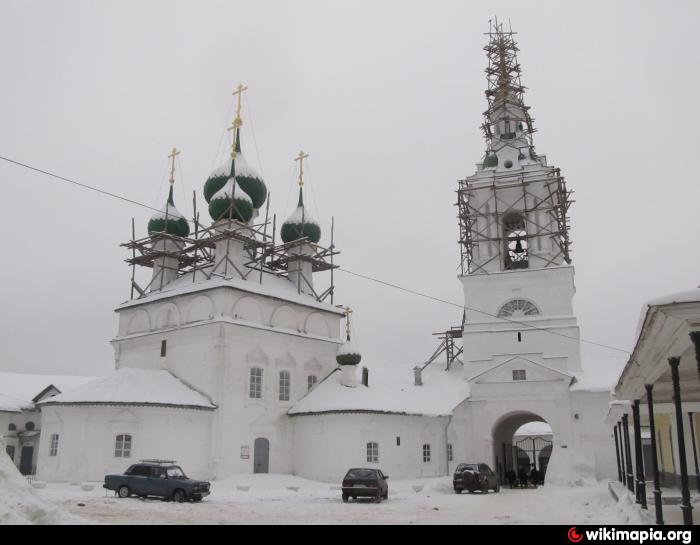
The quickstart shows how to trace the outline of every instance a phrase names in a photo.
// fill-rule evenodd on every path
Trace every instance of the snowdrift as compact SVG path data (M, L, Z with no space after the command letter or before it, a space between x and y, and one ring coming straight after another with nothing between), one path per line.
M0 526L7 525L30 524L72 524L85 523L82 519L69 514L62 510L49 504L38 496L20 473L6 454L5 445L0 437Z

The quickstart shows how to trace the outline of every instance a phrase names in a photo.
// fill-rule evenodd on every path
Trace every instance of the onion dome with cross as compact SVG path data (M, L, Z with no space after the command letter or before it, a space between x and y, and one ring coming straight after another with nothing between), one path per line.
M281 231L281 237L284 243L288 243L305 237L311 242L316 244L320 241L321 235L321 228L319 223L309 215L303 201L303 161L309 156L303 152L300 152L295 161L299 162L299 194L298 205L296 209L288 219L282 224Z
M215 221L222 218L215 213L220 213L222 208L226 210L230 209L229 202L219 203L212 209L212 202L218 196L218 200L225 200L224 196L233 194L236 201L236 192L230 190L220 193L232 181L240 190L238 196L245 201L243 194L249 198L251 207L258 210L264 203L267 197L267 188L261 176L254 169L250 167L241 151L240 132L242 121L240 114L241 106L241 98L243 91L247 90L247 86L239 85L234 94L237 98L236 116L232 125L228 130L232 132L232 141L230 157L225 163L211 173L205 183L203 192L205 199L210 205L210 214ZM247 216L245 204L241 204L239 213L234 215L240 221L250 221L242 219ZM228 213L223 216L228 218ZM237 203L234 208L238 207Z
M350 331L351 331L350 320L350 315L353 311L349 307L345 307L346 331L346 342L341 346L339 348L336 355L336 360L339 365L343 366L356 365L360 363L361 359L361 355L359 351L351 340Z
M160 211L155 213L150 219L147 227L149 235L154 235L158 233L166 233L172 235L183 237L187 237L190 233L190 228L188 222L175 206L173 198L173 190L175 170L175 157L181 153L174 148L169 156L171 162L169 195L164 208Z

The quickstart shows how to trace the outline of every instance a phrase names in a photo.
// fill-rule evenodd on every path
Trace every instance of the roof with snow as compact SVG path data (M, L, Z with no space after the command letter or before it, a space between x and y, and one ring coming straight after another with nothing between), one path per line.
M106 377L97 379L84 385L38 403L38 405L56 405L60 404L75 405L136 405L169 406L184 408L205 409L211 410L217 408L207 397L191 388L166 370L149 370L130 368L121 368Z
M318 302L312 294L299 293L296 286L286 278L281 277L271 274L264 274L260 283L258 275L250 275L249 280L245 280L239 277L224 278L217 276L207 277L214 266L210 265L196 274L195 281L193 281L193 273L186 273L167 285L163 289L149 293L144 297L128 301L116 308L119 310L176 296L222 287L226 287L274 298L344 316L344 311L328 303Z
M34 400L41 394L53 387L60 392L68 391L95 379L94 377L63 375L51 375L5 372L0 372L0 411L7 412L17 412L34 409Z
M344 412L365 412L430 416L449 416L457 406L469 396L469 386L463 378L462 366L454 364L449 372L438 364L434 364L425 369L422 374L423 386L414 386L414 375L411 369L404 366L369 366L369 387L359 384L354 388L341 385L341 372L336 370L293 406L288 413L291 416Z

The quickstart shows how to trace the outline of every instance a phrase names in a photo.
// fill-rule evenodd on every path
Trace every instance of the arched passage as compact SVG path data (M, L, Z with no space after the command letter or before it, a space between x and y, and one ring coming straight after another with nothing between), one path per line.
M523 470L528 472L535 468L539 471L542 480L552 452L552 431L545 419L535 413L527 411L514 411L503 416L493 426L492 433L494 452L494 468L503 485L508 482L507 476L509 471L513 471L516 475ZM532 430L528 430L526 425L532 423L544 423L537 426L532 426Z

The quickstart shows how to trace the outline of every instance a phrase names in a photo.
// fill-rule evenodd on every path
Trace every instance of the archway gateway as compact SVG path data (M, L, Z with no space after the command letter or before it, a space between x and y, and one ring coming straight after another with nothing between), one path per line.
M528 471L535 469L539 471L542 479L544 478L552 451L552 432L549 426L540 426L541 429L525 430L524 425L531 423L542 423L547 424L546 420L537 414L527 411L515 411L500 418L493 427L492 434L494 451L493 455L494 469L499 477L501 484L507 484L507 473L512 470L517 475L522 468ZM522 427L527 433L515 435Z

